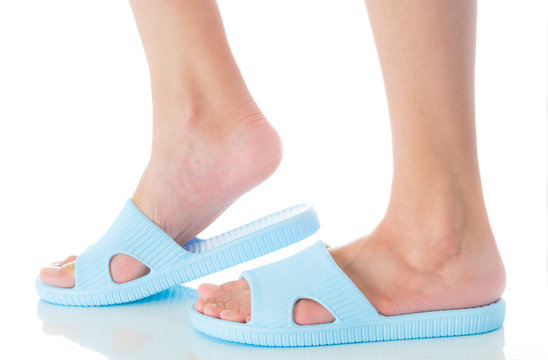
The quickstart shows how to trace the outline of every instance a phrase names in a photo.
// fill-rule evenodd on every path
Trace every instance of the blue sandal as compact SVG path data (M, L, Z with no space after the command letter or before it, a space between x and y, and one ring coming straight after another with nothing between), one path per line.
M354 284L337 265L327 251L323 243L319 241L310 247L284 260L245 272L241 275L249 282L251 294L251 322L245 323L226 321L204 315L190 308L190 320L193 327L203 333L220 339L253 345L291 347L324 345L379 341L427 338L468 335L490 332L502 326L505 314L505 301L501 299L489 305L473 308L425 312L393 316L381 316ZM332 313L336 320L331 323L312 325L297 325L293 320L293 309L295 302L302 298L315 300Z
M61 288L47 285L36 279L36 288L39 295L43 300L56 304L78 306L94 306L124 303L140 299L157 293L172 287L272 252L308 237L318 230L319 222L314 209L309 205L298 205L275 213L220 235L206 239L195 238L181 247L160 228L144 215L130 199L106 234L97 243L90 245L75 261L75 288ZM126 283L115 283L110 276L110 259L117 254L128 254L144 264L151 270L148 274Z

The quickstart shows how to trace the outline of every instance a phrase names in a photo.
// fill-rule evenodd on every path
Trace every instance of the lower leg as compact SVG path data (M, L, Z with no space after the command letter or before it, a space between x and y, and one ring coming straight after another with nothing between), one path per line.
M153 105L153 137L150 161L133 196L133 201L144 213L181 245L193 238L241 195L270 176L281 160L281 145L278 135L266 120L250 95L229 48L215 0L130 0L149 65ZM126 255L116 255L111 262L112 277L117 282L129 281L145 274L148 270L143 264ZM56 286L74 287L74 257L41 270L41 279L46 283Z
M476 1L408 1L397 5L377 0L366 0L382 69L389 107L393 141L394 172L390 202L384 219L372 235L399 256L412 268L442 277L448 271L457 272L466 287L458 289L458 278L438 294L423 294L431 297L414 306L407 306L404 299L389 295L379 305L389 314L406 312L410 310L421 311L449 308L479 306L496 300L502 293L505 281L504 270L489 223L483 197L477 155L475 127L474 81L476 22Z
M504 270L489 223L482 194L475 139L474 94L474 67L476 6L475 1L430 0L390 2L382 0L366 0L382 68L390 113L393 143L394 170L390 202L383 220L371 234L340 248L330 249L330 254L381 314L390 315L424 311L480 306L497 300L503 291L505 282ZM243 309L249 310L249 291L244 279L218 287L207 285L201 286L196 308L208 315L235 321L249 321L250 312L227 308L227 304L237 304ZM294 320L301 324L329 322L335 318L317 302L301 300L295 305Z
M474 71L476 4L474 0L468 0L456 2L423 0L394 4L376 0L367 0L368 8L383 73L390 114L393 142L394 171L391 197L385 221L394 224L404 232L408 226L416 226L415 221L406 217L412 212L436 223L424 228L425 234L440 233L444 236L444 250L457 250L459 231L472 225L483 228L490 233L481 187L476 147L474 103ZM408 242L401 246L412 246Z

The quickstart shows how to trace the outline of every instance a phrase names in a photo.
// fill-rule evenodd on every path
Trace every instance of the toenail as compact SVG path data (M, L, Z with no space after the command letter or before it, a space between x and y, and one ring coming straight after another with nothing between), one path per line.
M226 317L231 315L232 314L232 310L223 310L220 314L221 317Z
M65 270L66 270L67 273L74 276L75 275L75 271L74 266L67 266Z
M58 272L59 267L51 266L49 266L42 268L42 270L43 273L54 274Z

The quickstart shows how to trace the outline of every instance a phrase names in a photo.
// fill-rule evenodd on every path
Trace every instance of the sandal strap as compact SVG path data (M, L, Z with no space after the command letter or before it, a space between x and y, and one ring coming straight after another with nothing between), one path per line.
M75 265L75 289L84 290L104 289L119 285L112 280L110 272L110 259L117 254L128 254L149 267L150 272L147 276L175 265L191 254L180 246L158 226L141 212L130 198L116 219L104 236L97 242L89 246L77 259Z
M293 321L293 308L296 301L304 298L316 301L326 308L336 318L334 323L348 325L359 323L382 317L354 284L338 266L329 254L322 242L318 241L313 245L291 257L259 268L242 273L242 277L248 281L251 293L251 319L250 326L274 329L300 326Z

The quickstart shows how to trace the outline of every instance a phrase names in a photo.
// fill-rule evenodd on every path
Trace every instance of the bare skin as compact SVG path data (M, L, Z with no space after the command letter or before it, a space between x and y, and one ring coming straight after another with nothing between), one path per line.
M335 261L382 315L394 315L425 311L481 306L496 301L505 288L505 272L488 219L482 193L476 147L474 103L474 71L476 4L473 0L458 1L444 0L440 1L422 0L404 1L366 0L383 74L391 118L394 170L390 202L383 220L371 234L330 252ZM218 286L209 284L201 285L198 290L199 298L194 307L206 315L232 321L247 322L252 318L249 286L244 278ZM294 307L294 322L303 325L330 322L335 319L325 308L310 299L300 299Z
M216 2L203 0L132 0L131 3L150 67L153 102L153 144L149 163L132 198L141 211L171 236L178 244L182 245L195 237L240 196L269 177L276 169L282 157L282 148L278 134L265 118L249 93L229 49ZM42 269L40 275L42 282L54 286L69 288L74 286L74 267L75 255ZM135 279L146 274L149 268L128 255L116 255L111 262L111 274L114 281L121 283Z
M492 237L487 241L476 241L481 249L471 248L464 251L456 250L439 252L433 249L438 241L433 238L429 245L423 244L414 247L411 253L404 247L398 246L402 241L411 242L420 241L409 233L401 233L384 222L369 235L337 248L333 248L329 251L334 260L381 314L388 316L426 311L453 309L481 306L496 301L503 292L505 280L504 268ZM209 316L237 322L247 322L251 320L251 302L249 286L245 278L220 285L202 284L198 290L199 298L195 304L195 309ZM294 320L297 324L304 325L332 322L334 318L326 309L314 301L305 299L297 302L294 308ZM416 260L423 257L426 252L433 261Z
M394 3L382 0L368 0L367 4L383 72L390 113L393 140L394 172L390 202L385 217L372 233L346 245L329 250L335 261L382 315L391 315L422 311L471 307L491 303L499 298L505 286L505 273L489 223L482 193L476 149L474 103L474 65L476 5L474 1L417 0ZM281 145L276 132L264 118L249 94L230 52L215 3L210 0L131 0L132 5L150 67L154 109L154 129L151 159L133 198L141 210L181 244L193 238L238 197L268 177L276 168L281 158ZM201 284L195 308L207 315L233 321L244 322L251 320L250 291L245 279L220 285ZM41 270L42 281L55 286L74 287L74 257ZM320 305L303 298L295 304L294 320L304 325L333 321L331 314ZM146 273L146 267L130 257L119 255L111 263L112 278L118 282L130 281Z

